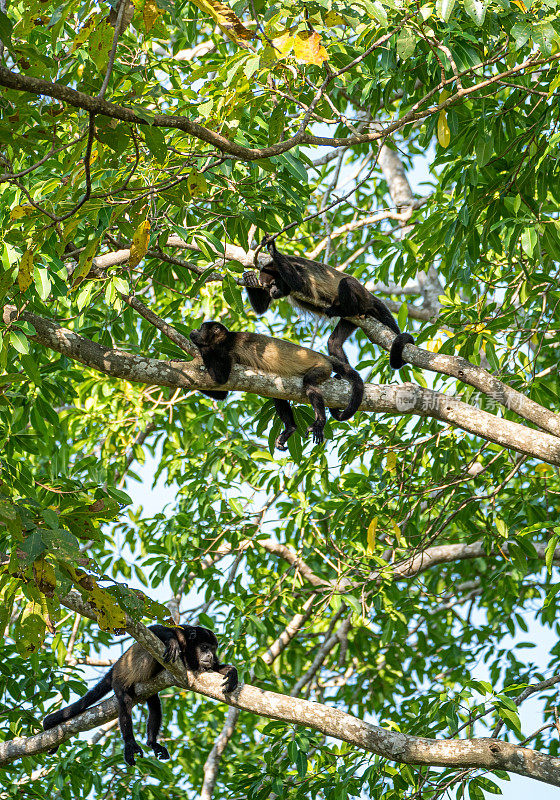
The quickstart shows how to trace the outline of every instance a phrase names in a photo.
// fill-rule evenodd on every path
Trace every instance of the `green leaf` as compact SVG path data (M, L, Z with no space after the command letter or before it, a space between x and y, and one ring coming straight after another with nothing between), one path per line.
M29 354L29 344L27 339L24 334L19 331L12 330L10 333L10 343L15 350L20 353L25 354Z
M489 0L464 0L464 6L467 13L476 24L479 28L483 25L485 18L487 9L489 4Z
M167 145L164 131L162 129L152 126L143 126L142 132L148 148L152 156L161 164L165 163L167 156Z
M240 313L244 311L243 300L240 289L231 275L225 275L222 284L224 297L226 301L232 308Z
M6 47L10 48L12 44L11 39L13 28L13 24L4 11L0 11L0 41L2 41Z
M398 35L396 45L398 56L403 60L408 59L414 52L416 45L416 38L413 31L409 28L403 28Z
M51 282L48 275L48 269L34 265L34 283L40 298L44 301L47 299L51 291Z
M456 0L436 0L436 8L438 12L444 21L448 23L449 17L450 18L454 8Z
M545 552L545 562L549 576L552 572L552 566L556 547L560 538L560 533L554 533L547 544Z

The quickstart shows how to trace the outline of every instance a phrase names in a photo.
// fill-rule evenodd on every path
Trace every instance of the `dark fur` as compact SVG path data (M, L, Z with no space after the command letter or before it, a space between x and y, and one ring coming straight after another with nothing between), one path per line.
M264 335L245 332L232 332L219 322L204 322L199 330L191 331L190 339L199 349L204 364L213 380L218 384L227 383L234 362L285 377L302 377L305 392L315 412L315 421L310 428L315 443L323 442L323 431L326 421L324 400L318 387L334 373L349 380L352 386L352 394L348 405L345 410L331 409L331 414L338 420L347 420L358 410L363 398L364 386L360 375L346 363L332 356L327 357L310 349ZM275 445L282 450L286 450L286 442L296 429L292 408L287 400L275 399L275 410L285 426ZM227 392L204 392L213 395L226 395Z
M139 644L135 642L118 660L100 681L82 697L72 704L46 716L43 722L43 730L48 730L80 714L112 690L117 698L119 709L119 724L124 744L124 757L127 764L134 766L136 754L142 754L142 750L136 741L133 733L131 712L136 697L134 689L135 684L149 681L165 668ZM155 624L149 628L165 645L164 660L171 662L180 658L186 667L194 671L215 671L225 676L222 690L227 693L234 691L238 683L238 675L235 667L221 664L216 654L218 642L213 632L203 627L184 625L173 628ZM169 758L168 750L157 742L162 719L161 703L157 693L148 698L147 744L158 758L164 760ZM55 747L51 752L57 752Z
M406 344L415 342L410 334L402 333L387 306L372 294L356 279L332 268L325 264L296 256L289 256L279 252L272 237L265 236L263 242L267 247L273 261L261 268L259 275L253 272L244 273L249 299L255 312L260 315L267 310L272 300L287 296L297 305L305 310L329 317L342 317L328 340L328 353L339 360L348 363L343 347L344 343L357 326L344 318L358 316L371 316L390 328L396 335L390 350L390 364L396 370L404 365L403 349Z

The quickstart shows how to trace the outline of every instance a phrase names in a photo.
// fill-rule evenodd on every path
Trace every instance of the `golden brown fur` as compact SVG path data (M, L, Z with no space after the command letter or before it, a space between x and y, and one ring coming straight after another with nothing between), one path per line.
M329 359L310 349L289 342L264 335L245 332L238 332L236 336L236 345L232 353L235 362L283 377L295 376L300 378L312 369L319 369L326 379L332 374L332 365Z

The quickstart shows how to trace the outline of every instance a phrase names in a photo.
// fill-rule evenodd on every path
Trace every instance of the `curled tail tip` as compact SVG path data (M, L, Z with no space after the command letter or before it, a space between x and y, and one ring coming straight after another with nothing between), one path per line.
M343 377L352 382L352 393L348 404L345 409L330 409L331 415L338 421L347 421L357 412L361 405L364 394L364 384L362 379L358 372L347 365L344 371L341 370Z
M406 362L402 355L405 344L414 344L414 338L408 333L399 333L393 341L390 352L390 366L394 369L399 370Z

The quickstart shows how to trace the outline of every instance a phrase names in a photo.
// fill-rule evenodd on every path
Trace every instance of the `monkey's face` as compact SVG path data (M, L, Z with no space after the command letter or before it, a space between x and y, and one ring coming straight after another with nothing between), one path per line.
M202 323L200 329L191 331L189 338L198 348L216 346L225 341L229 332L225 326L218 322L212 321Z
M215 663L215 654L216 648L209 644L205 643L201 643L196 646L196 655L200 671L201 670L205 670L207 671L212 669Z

